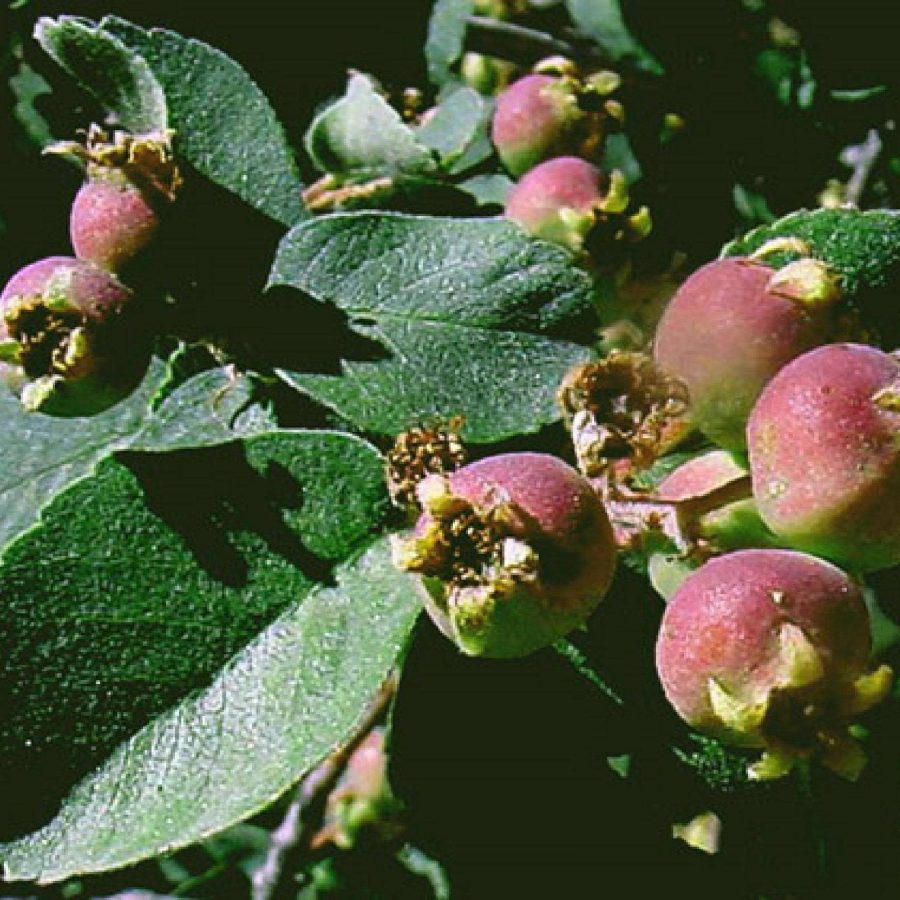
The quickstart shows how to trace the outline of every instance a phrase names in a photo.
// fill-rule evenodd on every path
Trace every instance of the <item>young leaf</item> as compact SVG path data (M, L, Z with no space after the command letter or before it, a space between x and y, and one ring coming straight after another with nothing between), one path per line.
M34 36L44 50L103 106L114 114L121 125L133 132L165 130L168 123L166 98L162 88L144 58L113 35L105 32L93 22L63 15L58 19L43 17L37 21Z
M466 18L474 12L475 4L474 0L437 0L430 19L425 47L425 54L429 77L433 84L440 87L452 79L452 66L462 56L467 25Z
M416 135L419 141L436 152L444 167L448 167L462 156L479 136L479 130L483 125L485 103L477 91L467 87L461 87L444 98L431 114L427 121L416 130ZM484 157L469 164L474 165L483 160ZM491 152L488 144L487 153Z
M397 658L420 606L407 578L394 571L384 546L339 569L335 588L319 584L332 562L346 558L367 541L386 509L379 454L362 441L335 432L279 432L196 455L191 470L184 454L131 458L129 466L110 459L46 508L40 525L8 548L0 573L5 637L1 666L10 713L0 727L3 766L16 787L51 792L61 778L89 771L110 751L112 756L70 794L58 816L42 831L5 848L6 877L54 881L75 873L106 870L201 839L261 809L348 735Z
M222 52L206 44L163 29L145 30L117 17L106 17L99 23L103 33L114 37L145 60L162 87L168 107L169 127L176 131L176 153L213 182L230 191L264 214L285 225L293 225L306 215L301 199L302 186L287 138L267 98L243 68Z
M653 75L661 75L664 71L659 63L634 37L626 26L619 0L565 0L569 13L579 30L589 37L593 38L602 49L608 53L614 62L630 57L640 69Z
M401 117L379 93L370 79L361 73L354 73L349 79L345 95L323 110L313 121L305 137L305 147L312 161L320 171L355 178L369 178L379 176L420 175L435 169L435 163L429 149L418 140L415 132L403 122Z
M390 435L425 419L463 416L465 437L475 442L489 442L536 430L560 417L554 399L561 378L571 366L590 357L589 349L559 336L578 327L591 304L591 283L563 249L530 239L512 223L497 219L449 219L378 213L329 215L294 229L283 239L270 276L270 285L290 285L322 300L330 300L350 316L353 329L387 348L388 358L372 361L346 361L342 377L280 372L288 383L333 408L357 427ZM583 328L584 339L591 339L590 327Z

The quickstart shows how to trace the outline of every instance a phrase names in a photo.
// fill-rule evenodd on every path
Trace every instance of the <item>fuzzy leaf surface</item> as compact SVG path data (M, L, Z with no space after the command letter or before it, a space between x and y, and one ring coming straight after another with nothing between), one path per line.
M0 726L3 767L9 783L35 782L60 791L101 764L66 799L58 816L43 830L4 849L7 877L54 881L77 872L102 871L193 842L259 810L347 736L398 656L419 607L406 577L395 574L385 551L344 566L330 587L332 565L353 557L369 542L386 509L380 455L367 443L336 432L275 432L193 455L159 454L105 460L94 474L67 490L46 509L39 525L8 548L0 572L0 594L4 601L2 677L4 708L14 711Z
M0 525L0 549L37 521L41 509L57 494L92 470L100 461L116 451L130 449L157 451L217 445L270 426L265 412L251 404L250 384L241 379L234 381L220 368L199 374L181 386L156 409L153 400L168 377L166 364L155 358L140 386L126 399L98 415L81 418L61 418L24 410L16 397L9 390L0 390L0 415L4 423L4 440L0 448L0 496L4 512Z
M115 114L121 125L133 132L164 130L168 124L166 97L162 87L145 59L137 52L93 22L68 16L62 16L57 19L46 17L39 19L35 29L35 38L49 55L105 108Z
M213 182L235 194L260 212L285 225L293 225L306 215L301 199L302 187L292 152L283 129L265 95L242 67L221 51L202 42L162 29L143 29L117 17L106 17L100 23L101 34L115 38L144 60L162 87L168 108L169 127L175 130L175 153Z
M323 110L313 121L305 137L305 146L312 161L320 171L359 178L379 176L420 175L431 171L436 167L430 150L418 140L415 132L377 91L371 79L359 72L350 76L345 95Z
M358 428L391 435L424 419L463 416L463 435L475 442L489 442L536 430L560 417L555 402L556 390L566 370L591 355L587 348L564 338L574 332L590 337L590 326L580 329L591 305L591 284L564 250L529 238L513 224L499 219L451 219L378 213L332 215L293 229L282 241L270 277L270 284L293 286L320 300L331 301L349 316L353 330L385 348L387 354L371 361L345 360L341 377L282 371L281 376L289 383L332 408Z

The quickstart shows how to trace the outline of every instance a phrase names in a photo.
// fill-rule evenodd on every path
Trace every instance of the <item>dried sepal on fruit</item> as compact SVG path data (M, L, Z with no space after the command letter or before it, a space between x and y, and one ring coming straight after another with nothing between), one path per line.
M604 506L586 479L560 459L540 453L508 453L473 462L447 476L431 476L419 484L418 498L423 510L412 534L395 542L395 561L399 568L420 574L426 609L439 628L467 654L496 657L518 657L545 647L585 622L605 594L615 569L616 556L611 527Z
M687 392L683 384L662 372L648 355L640 352L613 350L603 359L578 366L567 374L559 390L558 399L571 433L579 468L587 477L611 476L619 482L626 476L650 466L657 458L677 444L688 431L683 417L687 407Z
M420 509L416 493L419 483L430 475L445 475L462 467L468 459L468 453L459 435L463 420L453 418L446 425L438 424L416 426L398 435L392 447L386 454L386 479L389 493L394 504L403 509L417 513Z

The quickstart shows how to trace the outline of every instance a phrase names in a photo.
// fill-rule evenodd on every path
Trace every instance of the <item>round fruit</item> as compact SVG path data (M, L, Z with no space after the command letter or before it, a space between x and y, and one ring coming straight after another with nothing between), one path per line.
M819 751L825 764L846 777L856 778L865 762L862 752L846 731L850 719L882 699L890 688L891 672L887 667L869 671L871 643L868 613L859 588L843 571L824 561L793 550L742 550L710 560L680 585L665 610L656 648L657 668L666 696L681 718L698 730L735 745L765 749L764 757L749 772L755 778L777 777L789 770L796 760Z
M491 134L501 160L513 176L522 175L537 164L574 148L577 127L585 115L578 106L577 94L569 80L542 74L532 74L519 79L499 94L496 101Z
M587 480L557 457L535 453L509 453L474 462L447 476L430 476L420 484L418 495L424 511L411 537L397 545L396 561L401 568L422 574L428 613L441 630L467 654L500 657L518 657L546 646L585 622L605 594L612 578L616 560L612 531L605 509Z
M900 359L867 345L843 343L820 347L798 358L778 373L762 394L749 419L748 438L753 490L762 517L772 531L795 547L810 551L862 572L900 564Z
M685 382L690 397L692 422L714 442L728 449L744 449L746 420L762 388L781 367L801 353L828 340L831 333L831 302L823 302L821 296L805 284L778 277L780 273L761 263L744 257L715 260L695 272L679 289L663 313L655 335L654 356L661 369ZM827 284L827 275L821 270L822 277Z

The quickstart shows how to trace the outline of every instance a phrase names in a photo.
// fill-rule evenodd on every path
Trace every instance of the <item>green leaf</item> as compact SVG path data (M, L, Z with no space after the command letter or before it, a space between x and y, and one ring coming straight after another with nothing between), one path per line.
M61 418L25 411L10 390L0 390L0 415L4 424L3 441L0 445L0 501L4 507L0 525L0 548L37 521L41 508L67 486L91 472L100 461L115 451L129 449L160 450L192 448L218 444L267 426L264 412L250 404L250 386L245 379L232 379L221 369L195 376L176 391L154 411L154 399L168 378L167 364L155 358L141 385L126 399L98 415L81 418Z
M305 147L312 161L320 171L356 178L369 178L378 176L419 175L435 169L435 162L429 149L418 141L416 134L378 92L370 78L359 73L350 76L345 95L322 111L313 121L305 137Z
M114 37L143 58L161 85L168 105L169 125L176 133L176 154L213 182L230 191L264 214L285 225L293 225L307 216L301 200L302 185L297 174L295 160L283 129L265 95L241 66L222 52L204 43L161 29L145 30L117 17L106 17L99 23L103 33Z
M506 175L500 172L473 176L459 183L457 187L473 197L479 206L504 206L508 196L515 183Z
M36 107L35 101L52 93L50 85L42 76L23 61L19 63L17 73L9 79L9 87L16 101L14 109L15 117L30 139L40 147L46 146L54 139L49 123Z
M430 19L425 47L425 55L429 78L435 86L442 86L452 79L452 66L462 56L467 25L466 18L474 13L475 0L437 0Z
M468 87L462 87L443 99L430 115L426 122L417 129L415 133L419 141L437 154L443 166L447 167L462 157L479 136L479 132L483 125L485 104L478 92ZM476 160L472 165L484 160Z
M572 19L580 31L594 39L601 48L609 54L613 61L632 59L641 70L654 75L663 75L663 68L659 63L632 35L625 23L619 0L566 0L566 6Z
M190 477L185 477L185 454L106 460L93 475L64 492L45 512L40 525L8 548L0 572L5 636L0 670L14 701L5 707L13 712L0 726L3 766L25 781L78 762L86 772L94 755L119 746L102 766L74 789L57 817L41 831L4 849L7 878L55 881L73 874L110 869L196 841L260 810L349 735L403 647L420 606L408 576L395 572L384 544L338 570L334 588L318 583L332 562L344 559L367 541L387 509L380 456L366 442L335 432L278 432L195 455Z
M336 410L358 428L391 435L427 418L464 417L463 434L471 441L488 442L535 431L559 418L554 395L566 370L590 357L589 349L559 337L581 325L591 305L591 281L559 247L529 239L517 226L500 219L462 219L419 217L385 213L349 213L322 218L293 229L282 241L270 277L270 285L288 285L335 304L349 315L353 330L386 347L388 358L344 362L342 377L281 371L280 375L289 383ZM590 340L590 326L580 331Z
M886 346L894 347L900 338L900 231L900 212L892 210L861 211L849 208L796 211L771 224L754 229L744 236L725 245L721 256L749 255L771 239L794 236L805 242L813 256L826 262L840 273L842 290L846 297L861 308L868 322L877 329ZM779 253L766 257L767 263L777 266L796 258L798 254Z
M232 373L228 369L218 368L199 373L174 390L154 409L141 430L129 444L127 449L159 452L199 448L221 444L239 437L246 437L274 429L276 422L268 410L254 403L255 386L250 378Z
M116 37L103 31L101 27L89 21L63 15L58 19L43 17L37 21L34 36L44 50L103 106L114 114L124 127L135 132L162 130L168 125L166 98L162 87L145 60Z

